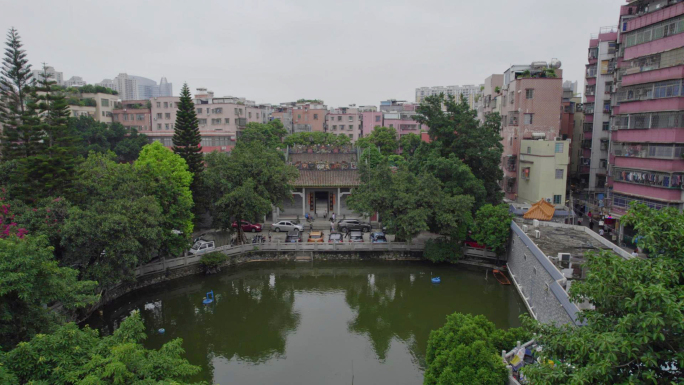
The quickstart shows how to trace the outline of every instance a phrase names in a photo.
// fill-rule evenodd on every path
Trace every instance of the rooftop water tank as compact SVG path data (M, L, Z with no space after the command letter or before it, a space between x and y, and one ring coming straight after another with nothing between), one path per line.
M550 61L549 66L550 68L559 69L561 66L561 61L556 58L554 58Z
M534 61L536 62L532 62L531 65L532 68L547 68L548 65L547 64L545 61Z

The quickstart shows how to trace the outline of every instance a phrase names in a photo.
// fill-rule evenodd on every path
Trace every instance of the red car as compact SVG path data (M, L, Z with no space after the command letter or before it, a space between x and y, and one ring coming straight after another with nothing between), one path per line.
M465 240L464 244L467 248L468 247L479 249L486 249L486 246L478 244L477 242L470 240L466 241Z
M243 232L261 232L262 230L262 225L257 223L253 224L245 221L241 221L241 225ZM237 222L233 222L232 227L233 228L237 229Z

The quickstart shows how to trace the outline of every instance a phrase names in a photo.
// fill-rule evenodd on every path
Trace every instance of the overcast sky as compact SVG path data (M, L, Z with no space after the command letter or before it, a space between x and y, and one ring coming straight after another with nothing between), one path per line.
M81 76L89 83L96 83L124 72L157 80L164 76L172 83L177 96L183 82L187 82L193 92L198 87L207 87L218 96L239 96L262 103L279 103L304 98L322 98L328 106L375 105L386 98L414 101L415 87L478 84L493 73L502 73L511 64L527 64L537 60L561 59L565 80L580 81L581 92L590 33L597 33L600 27L617 24L620 5L625 4L625 0L487 0L394 0L316 0L215 0L207 1L165 0L161 1L1 0L0 25L5 31L13 26L18 29L31 62L35 67L45 62L64 73L65 80L74 75Z

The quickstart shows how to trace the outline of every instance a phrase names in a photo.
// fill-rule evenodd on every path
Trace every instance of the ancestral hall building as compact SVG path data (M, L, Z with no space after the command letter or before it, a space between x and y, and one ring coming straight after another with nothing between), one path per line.
M292 200L284 200L282 210L275 208L273 215L274 220L299 218L303 220L307 212L316 218L329 218L333 211L339 218L352 215L352 211L347 207L346 200L351 195L352 189L360 185L358 169L358 150L350 146L337 147L323 146L296 146L286 151L287 163L299 169L300 173L298 178L293 184Z

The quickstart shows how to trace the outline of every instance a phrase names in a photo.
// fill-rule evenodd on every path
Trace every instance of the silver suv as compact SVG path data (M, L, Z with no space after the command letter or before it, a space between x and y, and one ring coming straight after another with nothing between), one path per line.
M356 231L369 232L371 229L371 224L367 222L363 222L356 219L344 219L339 221L337 226L339 231L346 233L350 231Z

